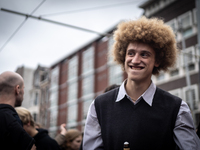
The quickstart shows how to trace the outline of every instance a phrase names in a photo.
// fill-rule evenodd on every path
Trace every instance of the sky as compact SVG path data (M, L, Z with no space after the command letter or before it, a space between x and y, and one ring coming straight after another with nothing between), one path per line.
M32 18L28 18L12 13L10 13L0 10L0 73L7 71L16 71L17 68L23 66L30 68L36 69L38 65L50 67L61 59L67 56L99 36L98 34L59 25ZM45 0L47 1L39 0L0 0L0 8L14 11L39 17L71 25L95 31L101 33L105 32L113 27L123 20L138 19L144 11L137 6L147 0Z

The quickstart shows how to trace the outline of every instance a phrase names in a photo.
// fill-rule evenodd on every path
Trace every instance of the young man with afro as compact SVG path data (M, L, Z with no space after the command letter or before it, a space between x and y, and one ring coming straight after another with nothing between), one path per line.
M122 69L127 73L128 77L122 84L120 87L105 93L97 97L90 106L86 122L83 141L83 150L122 150L124 142L128 142L131 150L173 150L177 149L186 150L195 150L200 149L200 141L196 134L190 110L187 104L181 99L157 87L151 80L152 75L158 75L161 70L166 71L176 63L177 53L178 52L174 33L170 27L164 24L163 20L156 18L147 19L146 17L142 17L137 20L133 20L120 23L117 29L114 33L113 57L116 62L121 65Z

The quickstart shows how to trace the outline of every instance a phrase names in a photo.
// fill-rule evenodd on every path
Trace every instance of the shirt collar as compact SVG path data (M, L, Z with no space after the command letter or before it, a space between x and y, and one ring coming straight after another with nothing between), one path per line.
M151 106L152 106L153 98L156 90L156 86L152 81L150 85L148 88L137 100L137 101L142 97L146 103L147 103ZM127 80L125 80L121 85L119 89L118 95L116 101L114 102L118 102L122 100L125 96L129 97L125 89L125 84Z

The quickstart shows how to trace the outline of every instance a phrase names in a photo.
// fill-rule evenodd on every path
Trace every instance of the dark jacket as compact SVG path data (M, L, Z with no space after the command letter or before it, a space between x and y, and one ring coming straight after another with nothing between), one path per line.
M37 128L38 132L33 138L35 139L35 144L37 148L37 150L60 150L58 143L48 135L48 131L44 129L40 129L42 128L38 129Z
M118 102L115 102L118 93L118 89L111 91L99 96L95 100L95 107L97 114L98 121L101 127L101 131L104 148L102 149L109 150L119 150L123 149L123 143L127 141L130 145L130 149L139 150L175 150L176 145L173 138L174 133L173 132L177 115L181 104L181 99L166 92L158 88L157 87L153 100L152 106L149 106L142 98L139 103L135 105L125 96L124 99Z
M30 150L34 143L34 139L29 136L25 131L21 125L19 121L19 117L17 113L13 107L9 105L5 104L0 104L0 146L2 150Z

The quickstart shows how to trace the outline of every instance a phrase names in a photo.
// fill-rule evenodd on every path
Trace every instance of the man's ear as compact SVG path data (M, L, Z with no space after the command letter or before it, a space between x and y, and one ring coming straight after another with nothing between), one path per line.
M16 87L15 85L15 91L17 95L20 93L20 88L18 84Z
M154 66L157 67L159 67L160 63L161 62L156 61L158 62L155 62Z

